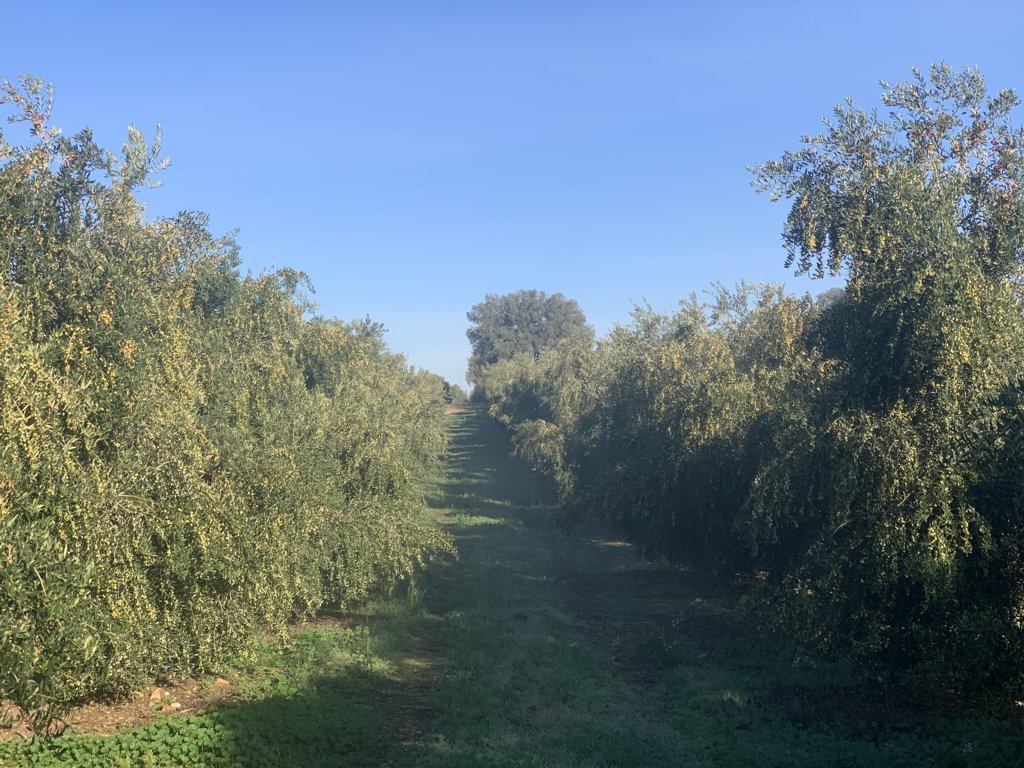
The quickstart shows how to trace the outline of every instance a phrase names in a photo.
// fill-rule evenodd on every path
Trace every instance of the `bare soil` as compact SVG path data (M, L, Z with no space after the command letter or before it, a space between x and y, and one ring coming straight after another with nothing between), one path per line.
M113 702L90 702L74 708L64 724L55 726L55 733L69 729L79 733L105 735L141 726L172 715L190 715L229 707L241 701L229 677L216 676L193 679L176 679L153 685L144 690L133 693L129 698ZM10 727L0 728L0 742L18 738L32 738L31 731L21 718L21 713L10 701L0 702L0 710L6 709L13 722Z

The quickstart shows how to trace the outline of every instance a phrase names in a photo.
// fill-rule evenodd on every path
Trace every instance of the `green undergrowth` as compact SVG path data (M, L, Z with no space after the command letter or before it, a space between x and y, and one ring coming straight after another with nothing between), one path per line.
M906 701L898 691L866 688L846 665L796 657L791 650L765 642L748 616L742 591L667 565L641 561L628 546L593 535L564 535L551 525L553 500L542 479L508 456L509 446L504 431L480 410L461 414L453 430L451 477L431 501L446 510L448 527L461 553L459 562L433 568L423 583L429 610L446 617L447 673L434 691L434 707L440 714L434 728L407 756L409 766L812 766L826 768L857 766L1014 766L1024 764L1024 738L1014 727L979 713Z
M235 688L244 701L236 706L193 716L176 716L107 737L71 733L46 741L14 741L0 745L0 764L6 768L38 767L111 768L123 767L212 768L296 768L310 766L375 766L385 759L390 747L379 700L390 684L388 676L394 666L396 649L405 644L412 624L416 622L419 610L402 599L373 603L364 611L373 624L348 627L332 622L302 630L286 641L265 642L235 674Z

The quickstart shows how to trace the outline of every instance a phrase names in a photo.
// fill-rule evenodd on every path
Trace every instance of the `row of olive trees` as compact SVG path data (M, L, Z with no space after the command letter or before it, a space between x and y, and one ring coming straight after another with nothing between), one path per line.
M850 655L875 674L913 672L916 680L943 681L975 692L1017 692L1024 681L1024 405L1024 315L1021 290L1024 247L1024 173L1021 132L1009 119L1017 98L1008 90L990 98L979 74L937 66L906 84L885 88L886 118L841 105L822 136L807 138L803 149L754 169L759 187L793 203L783 236L796 272L846 274L843 294L816 302L769 288L744 287L703 304L692 300L670 317L642 310L595 345L577 340L533 359L499 363L484 373L493 413L514 429L516 450L545 467L558 479L569 519L601 518L619 526L647 553L753 575L770 596L771 618L786 633L814 646Z
M238 656L254 636L331 603L347 603L410 578L428 555L450 546L437 529L421 522L424 506L410 475L443 451L443 381L437 376L412 371L383 345L380 328L368 322L345 323L314 317L300 274L286 270L257 277L240 276L234 244L210 236L204 217L192 214L147 221L134 193L159 166L158 151L133 130L119 158L98 148L87 130L68 138L49 127L49 93L37 79L24 79L19 87L3 81L0 96L34 137L29 146L11 146L0 136L0 699L14 701L41 732L81 697L128 692L157 675L212 669Z

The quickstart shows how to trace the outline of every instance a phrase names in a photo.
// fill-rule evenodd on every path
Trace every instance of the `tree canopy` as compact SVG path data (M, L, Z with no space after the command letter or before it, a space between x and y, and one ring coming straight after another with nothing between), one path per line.
M580 334L592 337L593 332L577 302L559 293L549 295L544 292L530 289L502 295L487 294L483 302L474 305L466 315L472 325L467 331L472 350L468 368L467 378L474 386L480 382L482 371L489 365L523 355L536 359L543 350L554 347L559 341Z

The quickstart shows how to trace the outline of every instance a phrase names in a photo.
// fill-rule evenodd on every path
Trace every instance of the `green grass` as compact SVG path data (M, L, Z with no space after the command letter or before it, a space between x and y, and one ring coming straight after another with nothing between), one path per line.
M459 562L434 569L424 580L424 599L430 610L446 617L447 672L434 693L435 708L441 713L431 733L409 758L409 765L440 766L688 764L697 754L686 739L664 727L642 691L621 680L607 658L581 633L566 599L560 558L567 541L550 527L553 499L543 480L508 458L508 444L501 429L476 411L460 415L454 428L453 463L450 482L436 489L433 503L448 510L448 524L461 552Z
M172 717L109 737L71 734L43 742L9 742L0 746L0 766L97 766L182 766L296 768L300 766L377 765L387 748L381 714L366 702L368 692L380 688L380 671L388 662L376 653L366 627L349 628L326 626L300 632L289 643L266 642L238 673L237 687L245 702L233 708L189 717Z
M698 575L637 559L629 548L596 536L564 536L551 526L554 499L542 479L509 457L504 431L479 410L460 414L453 428L452 464L449 480L434 487L433 504L448 511L448 524L462 555L458 563L435 569L423 581L428 610L446 618L447 673L434 691L434 705L440 715L433 729L407 758L409 765L438 766L1012 766L1024 764L1024 737L1009 726L974 713L919 711L855 680L842 665L801 659L758 636L742 609L743 595Z
M407 594L379 600L343 617L350 630L333 623L299 633L288 644L268 643L234 677L245 702L230 710L165 720L110 737L67 735L49 742L0 744L0 766L294 767L303 766L695 766L757 767L1024 766L1024 739L1018 730L978 713L916 708L893 691L863 685L843 665L802 658L762 638L745 616L742 593L696 574L637 559L628 547L595 535L563 535L551 525L554 499L545 481L511 458L505 432L476 408L453 417L449 472L422 479L430 502L458 544L460 557L435 564Z

